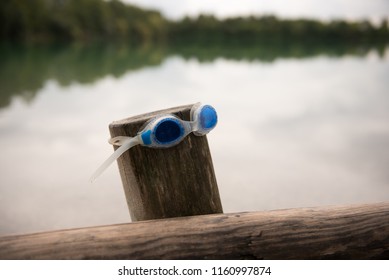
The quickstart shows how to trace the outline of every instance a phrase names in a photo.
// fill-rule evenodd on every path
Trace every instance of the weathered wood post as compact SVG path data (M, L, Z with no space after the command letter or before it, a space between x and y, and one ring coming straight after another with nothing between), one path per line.
M185 216L219 213L223 212L210 152L206 136L196 136L191 133L180 143L173 147L165 149L150 148L138 145L125 152L117 161L128 206L132 220L136 221ZM191 105L186 105L128 118L123 120L112 122L109 126L111 137L122 136L135 136L145 122L154 117L161 114L174 114L184 120L189 120Z

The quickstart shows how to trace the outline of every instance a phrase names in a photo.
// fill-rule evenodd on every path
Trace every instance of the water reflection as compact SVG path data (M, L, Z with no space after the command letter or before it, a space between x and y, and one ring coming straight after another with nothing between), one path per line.
M82 46L83 45L40 47L18 46L2 46L0 49L0 59L2 62L0 68L0 107L8 106L13 95L19 95L28 101L34 98L38 90L42 88L46 80L55 80L62 86L69 86L72 82L76 82L84 84L90 84L108 75L111 75L117 78L129 71L134 71L149 66L160 65L165 55L163 51L157 48L132 48L124 46L104 45Z
M130 71L138 70L145 67L158 66L168 57L177 55L189 60L194 58L201 62L211 62L218 58L249 61L271 62L281 58L304 58L322 55L333 57L348 55L363 57L372 49L376 49L382 58L385 53L385 46L358 45L339 43L328 45L307 43L263 44L241 45L237 42L228 46L220 44L203 45L187 44L171 46L154 46L130 47L126 45L65 45L46 46L0 45L0 108L8 106L13 96L20 96L28 102L32 100L47 80L55 80L62 86L68 86L73 82L89 84L109 75L118 78Z
M389 199L387 168L389 155L385 147L389 140L389 109L388 88L389 58L376 50L357 48L352 51L337 52L330 48L326 51L312 51L301 57L294 52L277 52L273 49L243 48L240 52L238 47L204 49L186 46L134 49L118 46L74 47L61 47L2 50L1 76L0 147L0 234L21 233L56 229L128 222L129 217L117 169L113 164L93 185L88 184L88 179L96 167L113 151L106 141L108 137L107 123L128 116L199 101L212 104L217 108L220 118L219 126L208 136L224 209L227 212L380 201Z

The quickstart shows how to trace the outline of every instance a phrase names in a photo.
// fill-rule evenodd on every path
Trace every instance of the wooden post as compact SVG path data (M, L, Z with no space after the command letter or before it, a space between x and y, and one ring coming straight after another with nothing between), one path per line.
M219 213L223 212L209 148L206 136L196 136L191 133L179 144L173 147L165 149L150 148L138 145L126 152L117 160L126 198L132 220L137 221L175 217ZM174 114L184 120L189 120L192 104L137 116L114 122L110 124L109 128L112 137L121 136L135 136L145 122L154 117L161 114Z

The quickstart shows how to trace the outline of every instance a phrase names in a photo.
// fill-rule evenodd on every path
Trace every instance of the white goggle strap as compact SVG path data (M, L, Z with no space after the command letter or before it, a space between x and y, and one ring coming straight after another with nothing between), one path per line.
M120 137L111 138L109 141L110 144L120 146L109 158L105 160L101 166L94 172L90 179L91 183L92 182L99 176L116 160L125 152L134 146L140 144L139 139L138 137L130 137L118 136Z

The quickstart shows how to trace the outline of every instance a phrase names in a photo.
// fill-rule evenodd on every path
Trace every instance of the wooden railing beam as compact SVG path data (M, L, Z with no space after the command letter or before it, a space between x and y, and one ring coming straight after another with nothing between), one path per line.
M389 202L382 203L335 207L323 207L228 214L217 214L154 220L125 224L75 229L14 236L0 237L0 259L389 259Z

